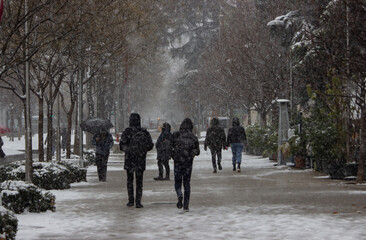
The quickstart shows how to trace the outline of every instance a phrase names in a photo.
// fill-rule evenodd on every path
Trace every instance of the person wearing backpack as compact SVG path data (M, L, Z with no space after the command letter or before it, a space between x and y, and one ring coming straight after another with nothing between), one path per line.
M101 181L105 182L106 180L107 166L108 158L110 153L110 149L112 148L114 144L112 135L106 130L102 130L93 135L92 142L92 144L96 146L96 162L99 181Z
M158 138L155 146L157 150L157 161L159 172L159 176L154 178L154 180L170 180L170 170L169 161L171 157L172 153L172 149L173 137L172 133L170 132L171 128L170 124L165 122L162 126L162 131L159 137ZM164 179L163 174L164 168L165 167L166 176Z
M207 132L204 144L204 150L207 151L208 146L211 152L212 158L213 173L217 173L217 167L218 165L219 170L222 170L221 162L222 156L222 149L225 149L226 145L226 136L223 128L219 126L219 121L216 117L211 120L211 125L207 130ZM217 164L216 163L216 155L217 157Z
M232 152L233 157L232 155L233 172L241 172L240 165L241 167L242 152L247 139L246 134L244 129L241 125L240 127L240 122L238 118L234 117L232 121L232 126L229 130L227 140L227 146L231 146ZM237 165L237 170L236 167L236 163Z
M145 170L146 166L146 155L148 151L152 150L154 145L150 134L147 130L141 127L141 119L139 114L135 113L131 113L129 121L129 127L125 129L121 136L120 143L120 150L125 151L125 159L124 168L127 173L127 181L128 201L127 206L134 206L134 204L136 208L142 208L143 206L141 203L142 196L143 182L143 174ZM134 176L136 179L136 197L134 197Z
M176 205L179 210L183 207L183 211L189 211L190 189L190 184L193 162L194 157L199 155L200 153L198 138L192 133L193 127L193 122L189 118L185 118L181 124L178 132L173 132L173 152L174 168L175 188L178 199L177 205ZM182 193L182 182L184 187L184 196ZM182 202L184 197L184 202Z

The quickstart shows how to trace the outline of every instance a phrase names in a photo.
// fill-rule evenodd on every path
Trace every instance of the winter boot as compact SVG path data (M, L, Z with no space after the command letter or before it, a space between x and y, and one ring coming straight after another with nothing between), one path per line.
M139 208L143 208L143 204L142 206L141 202L136 202L136 206L134 207Z
M130 207L134 206L134 201L132 200L128 200L130 201L126 204L129 208Z
M214 167L213 173L217 173L217 169L215 168Z
M181 209L183 206L183 202L182 204L183 197L181 196L179 196L178 199L177 205L176 205L178 209Z
M154 180L159 181L163 180L165 179L161 176L157 177L155 177Z
M236 172L236 166L237 165L233 164L233 172Z
M219 170L222 170L222 167L220 162L219 161L218 166Z
M168 175L162 180L166 180L169 181L170 179L169 175Z
M237 172L240 173L241 172L240 165L242 164L238 163Z

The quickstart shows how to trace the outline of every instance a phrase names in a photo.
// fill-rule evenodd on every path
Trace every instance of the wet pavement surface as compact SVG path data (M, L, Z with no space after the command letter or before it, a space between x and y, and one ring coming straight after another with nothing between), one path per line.
M148 153L147 170L145 171L142 203L145 207L141 209L126 206L127 201L126 174L123 168L123 154L111 154L108 165L107 182L98 182L95 165L88 168L88 182L73 184L70 190L52 191L56 196L56 212L17 215L19 222L19 230L17 239L169 239L363 239L366 235L366 185L356 185L346 181L331 180L322 174L309 169L299 170L285 166L276 167L269 159L243 154L242 172L232 172L231 150L223 152L223 170L213 174L209 152L204 152L201 145L201 155L195 158L192 174L190 212L184 212L176 208L177 201L174 189L173 165L170 161L171 170L170 181L156 181L152 179L158 175L155 152Z

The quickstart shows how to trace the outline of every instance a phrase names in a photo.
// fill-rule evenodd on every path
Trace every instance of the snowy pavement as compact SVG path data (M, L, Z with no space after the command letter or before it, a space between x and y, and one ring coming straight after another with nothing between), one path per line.
M342 181L335 181L310 170L297 170L286 167L274 167L272 162L266 158L244 155L242 173L233 173L231 163L231 151L224 151L223 156L223 170L213 175L210 154L202 150L201 155L195 158L192 176L190 212L184 212L176 208L176 197L174 189L174 181L154 181L153 177L157 177L156 152L148 153L147 170L144 175L144 188L142 202L144 209L127 208L126 174L123 170L123 155L111 155L108 167L107 182L101 183L97 181L96 166L88 167L88 182L77 183L67 190L52 190L56 197L56 212L36 213L28 213L17 215L19 222L17 240L45 239L49 240L114 239L258 239L363 239L366 235L366 186L349 184Z

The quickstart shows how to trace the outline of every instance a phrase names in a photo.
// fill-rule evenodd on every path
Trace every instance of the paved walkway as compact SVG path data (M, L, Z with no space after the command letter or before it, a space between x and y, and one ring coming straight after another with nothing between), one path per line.
M107 182L101 183L97 181L96 168L92 165L88 170L88 182L74 184L70 190L52 191L56 196L57 211L37 214L30 213L18 215L19 223L18 239L77 240L86 239L237 239L363 239L366 235L366 186L350 184L343 181L330 180L318 173L308 170L297 170L286 167L275 167L271 161L259 157L244 155L242 173L233 173L231 167L231 151L224 151L223 170L213 175L209 152L202 151L200 156L195 159L191 185L192 190L191 197L190 212L186 213L176 208L176 198L174 188L174 181L154 181L153 177L157 177L156 152L148 153L147 170L144 176L143 209L127 208L126 174L123 170L123 155L111 155L108 167Z

